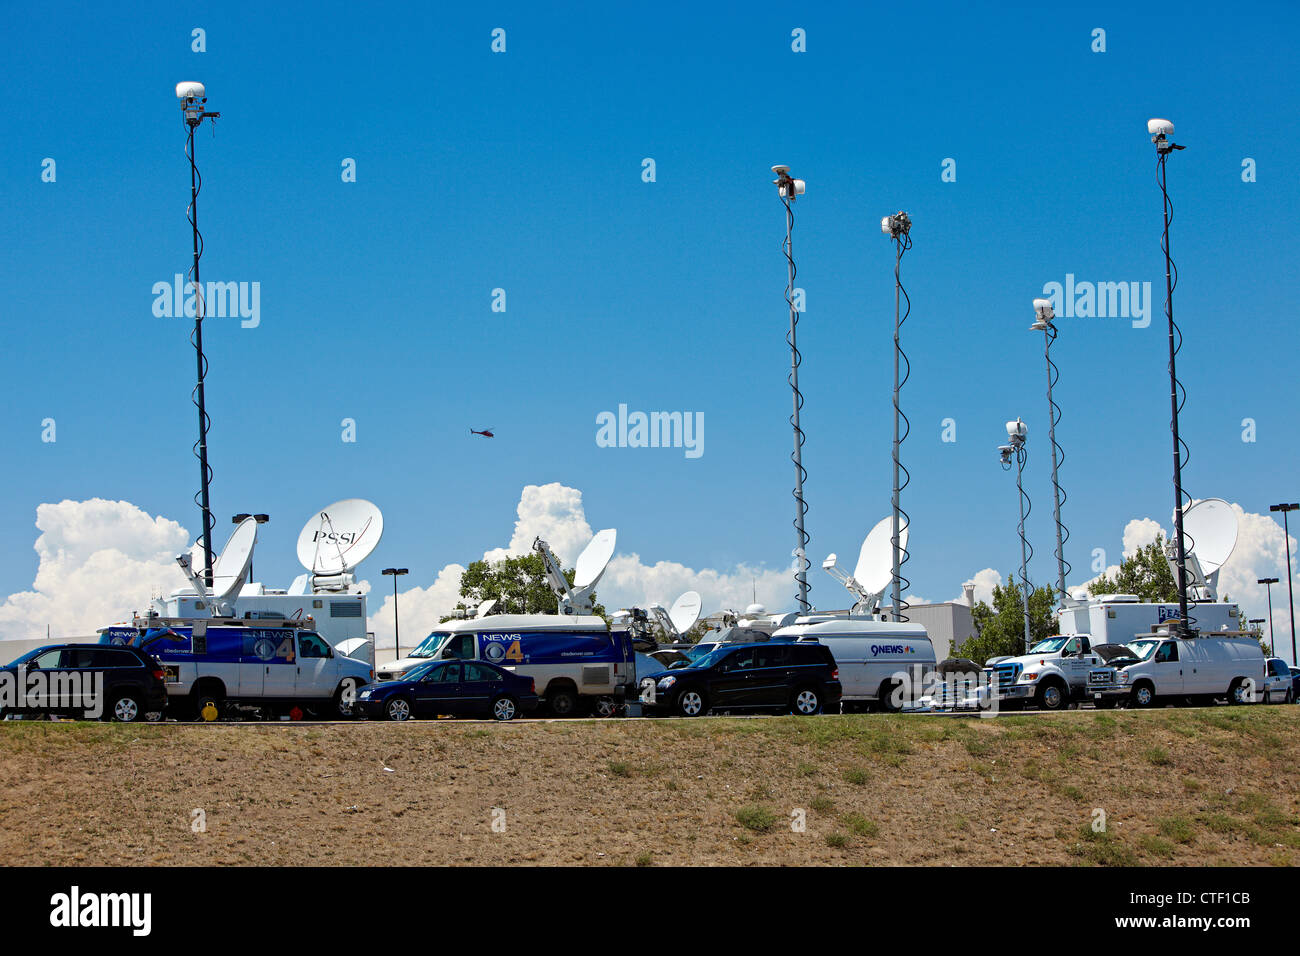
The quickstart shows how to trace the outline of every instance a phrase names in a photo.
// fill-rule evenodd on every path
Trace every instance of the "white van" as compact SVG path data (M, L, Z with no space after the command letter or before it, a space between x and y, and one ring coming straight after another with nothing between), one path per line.
M1251 637L1205 635L1187 639L1175 638L1163 633L1141 635L1127 644L1132 656L1112 658L1110 667L1094 670L1089 677L1089 684L1095 698L1102 700L1127 698L1133 706L1142 707L1185 699L1200 702L1222 699L1235 704L1256 702L1261 699L1266 677L1265 658L1260 644Z
M852 618L840 618L813 623L798 623L776 630L771 638L821 643L830 649L837 665L842 689L843 711L848 712L864 709L898 710L901 701L914 699L920 696L936 664L935 651L923 625Z

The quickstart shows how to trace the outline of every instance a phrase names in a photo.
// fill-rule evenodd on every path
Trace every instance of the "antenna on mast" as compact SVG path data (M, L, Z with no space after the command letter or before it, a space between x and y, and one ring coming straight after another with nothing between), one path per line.
M908 620L903 614L902 590L911 583L902 578L901 568L909 556L902 538L910 523L910 517L901 507L901 492L910 482L910 474L900 461L901 445L910 432L910 422L900 408L900 391L910 375L910 362L900 344L900 331L910 312L910 298L901 284L901 258L912 245L910 234L911 220L906 212L901 211L893 215L884 217L881 223L882 232L891 237L896 246L894 358L892 472L892 516L891 523L892 581L891 603L894 620L899 623ZM900 314L900 298L906 301L906 310ZM900 380L900 361L906 367Z

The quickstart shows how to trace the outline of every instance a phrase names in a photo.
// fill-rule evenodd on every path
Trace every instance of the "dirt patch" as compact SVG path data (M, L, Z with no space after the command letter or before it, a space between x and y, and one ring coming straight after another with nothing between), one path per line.
M298 864L936 864L1290 864L1300 859L1300 708L1261 706L968 719L872 715L807 718L518 722L506 725L442 721L405 724L185 726L7 722L0 724L0 859L11 864L293 865ZM207 830L194 833L198 809Z

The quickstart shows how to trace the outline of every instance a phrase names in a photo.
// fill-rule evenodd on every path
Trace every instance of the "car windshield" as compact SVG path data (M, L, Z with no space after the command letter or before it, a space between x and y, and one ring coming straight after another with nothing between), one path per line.
M1126 645L1134 657L1141 661L1145 661L1149 659L1161 642L1158 640L1139 640Z
M716 665L725 658L734 647L724 645L718 647L706 654L692 661L690 666L701 668L708 668Z
M700 659L717 650L717 645L696 645L685 651L684 656L693 663L697 663Z
M39 654L48 649L45 647L42 647L31 650L10 662L9 666L14 666L26 663L31 660Z
M1039 642L1032 647L1030 653L1037 654L1053 653L1062 649L1070 638L1059 636L1055 636Z
M405 681L419 681L439 662L431 661L416 666L405 672L399 679Z
M411 658L433 658L444 641L451 636L449 632L433 632L407 656Z

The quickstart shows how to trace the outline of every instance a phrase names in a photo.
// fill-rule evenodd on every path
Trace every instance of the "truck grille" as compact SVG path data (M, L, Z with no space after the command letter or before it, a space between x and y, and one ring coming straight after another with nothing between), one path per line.
M1114 673L1109 670L1093 670L1089 672L1088 680L1089 686L1105 686L1114 684Z
M996 681L996 686L1000 689L1015 684L1018 679L1021 669L1021 665L1017 663L997 664L993 669L993 675Z

